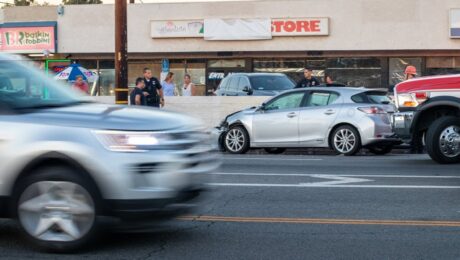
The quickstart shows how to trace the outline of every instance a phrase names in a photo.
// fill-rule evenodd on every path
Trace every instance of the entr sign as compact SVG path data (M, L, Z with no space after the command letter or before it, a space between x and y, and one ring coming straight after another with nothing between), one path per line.
M287 18L289 19L272 19L272 36L298 36L321 35L329 35L329 29L328 18L292 18L294 19Z

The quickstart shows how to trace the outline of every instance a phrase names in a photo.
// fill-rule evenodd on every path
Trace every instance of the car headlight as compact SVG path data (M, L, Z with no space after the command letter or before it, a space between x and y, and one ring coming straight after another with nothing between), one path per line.
M98 130L94 130L93 132L102 145L107 149L111 151L120 152L145 152L159 148L169 143L175 139L170 134L158 132L138 132L118 131Z

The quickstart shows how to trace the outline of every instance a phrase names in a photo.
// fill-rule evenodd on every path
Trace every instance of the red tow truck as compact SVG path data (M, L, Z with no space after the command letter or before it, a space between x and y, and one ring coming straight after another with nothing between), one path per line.
M393 127L396 134L407 143L417 146L425 144L426 149L431 158L437 162L443 164L460 162L460 75L448 75L446 76L422 77L406 81L396 85L394 92L396 105L399 111L393 115Z

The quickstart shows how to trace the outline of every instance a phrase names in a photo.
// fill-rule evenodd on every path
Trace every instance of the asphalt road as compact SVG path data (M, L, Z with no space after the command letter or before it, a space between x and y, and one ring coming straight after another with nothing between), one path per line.
M102 238L88 249L73 255L66 255L65 259L276 259L460 259L460 165L439 165L434 163L425 155L362 156L354 157L332 156L276 156L251 154L243 156L224 155L222 169L216 174L204 176L210 184L213 190L202 203L205 204L193 214L165 224L148 232L134 233L113 233ZM63 255L54 255L36 252L25 244L13 221L0 221L0 258L31 258L62 259Z

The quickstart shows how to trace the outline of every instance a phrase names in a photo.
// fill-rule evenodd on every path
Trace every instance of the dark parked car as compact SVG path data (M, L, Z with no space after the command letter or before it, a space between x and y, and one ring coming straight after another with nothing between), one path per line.
M232 74L223 79L216 92L216 96L246 96L250 95L255 96L274 96L286 90L294 89L295 83L284 74L276 73L238 73L236 74Z

